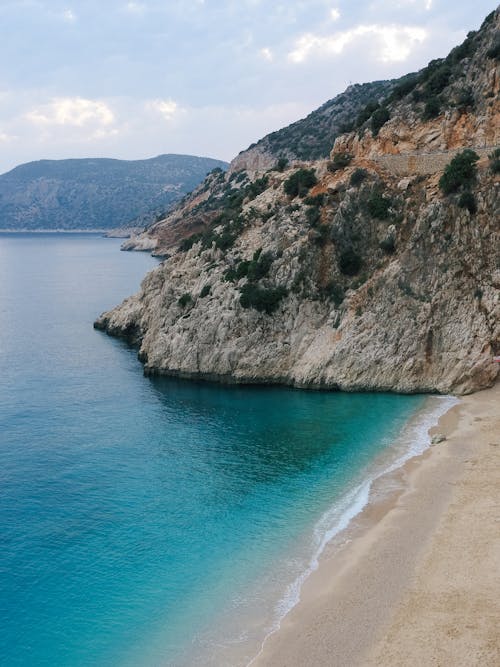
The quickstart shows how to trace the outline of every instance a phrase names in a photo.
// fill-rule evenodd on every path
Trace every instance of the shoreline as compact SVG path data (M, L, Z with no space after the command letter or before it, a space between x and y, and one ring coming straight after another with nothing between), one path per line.
M0 229L0 234L70 234L103 234L112 230L102 229L37 229L33 230L27 229ZM112 239L116 237L108 237Z
M481 628L472 644L476 645L477 658L459 642L449 638L465 631L459 607L440 610L439 619L447 618L455 630L443 637L434 631L435 623L429 624L427 605L417 610L413 600L420 597L428 574L426 565L433 551L446 552L446 543L436 547L442 525L447 522L458 493L472 485L468 463L500 454L500 439L494 433L500 433L500 415L494 412L500 401L500 384L492 388L463 397L443 414L429 432L428 441L438 432L446 435L446 440L428 446L423 453L414 455L401 466L384 473L373 481L368 502L347 528L333 538L322 553L318 568L309 575L302 587L299 601L281 621L279 628L267 636L260 651L249 664L253 667L292 667L296 665L394 666L431 664L476 665L494 665L500 658L500 639L494 637L493 627ZM494 628L500 621L500 607L494 598L500 598L500 581L493 571L481 573L492 599L482 602L489 608ZM447 556L447 568L451 557L477 573L474 562L465 560L466 547ZM488 534L498 526L493 515L490 526L483 525L481 546L489 550ZM437 604L453 581L449 576L433 583L438 587ZM462 537L464 541L477 523L474 514L467 514L461 519L469 524ZM426 625L436 641L423 640L420 627ZM500 474L494 468L481 471L484 477L497 475L500 488ZM472 503L482 501L480 491L472 495ZM485 645L493 656L490 662L485 653ZM495 545L500 557L500 536ZM394 646L397 634L399 650ZM440 562L439 554L434 560Z

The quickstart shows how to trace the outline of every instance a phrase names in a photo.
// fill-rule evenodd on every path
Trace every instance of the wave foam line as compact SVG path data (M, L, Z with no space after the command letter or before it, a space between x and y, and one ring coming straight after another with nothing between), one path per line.
M415 423L403 431L404 440L411 443L403 455L399 456L393 463L381 470L376 470L362 483L346 494L329 509L323 515L317 523L314 529L313 536L314 551L306 569L288 586L284 595L275 608L275 618L261 645L259 652L246 666L250 667L261 654L265 643L269 637L280 629L283 619L299 602L303 585L312 573L318 569L320 557L328 544L334 537L347 528L353 519L360 514L369 502L371 489L375 481L387 474L391 473L400 468L409 460L424 453L430 445L429 431L447 411L460 402L457 398L450 396L433 397L437 404L432 410L424 410Z

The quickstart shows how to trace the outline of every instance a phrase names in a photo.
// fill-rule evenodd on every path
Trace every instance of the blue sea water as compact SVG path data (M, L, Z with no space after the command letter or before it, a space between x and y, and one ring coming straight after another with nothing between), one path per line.
M39 667L202 665L246 664L289 606L296 601L301 581L314 564L325 542L366 500L367 476L423 404L423 397L382 394L345 394L264 387L237 387L144 377L135 351L91 328L96 315L138 289L142 276L156 261L141 253L119 253L119 241L91 235L12 235L0 235L0 665Z

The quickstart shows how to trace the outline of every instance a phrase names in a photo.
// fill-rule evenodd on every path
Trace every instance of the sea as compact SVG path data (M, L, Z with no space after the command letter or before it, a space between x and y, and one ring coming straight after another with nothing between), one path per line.
M138 290L142 277L159 262L145 253L120 253L120 240L76 234L0 234L0 664L4 667L81 667L246 666L258 652L265 637L277 629L284 616L299 600L302 583L317 566L323 549L366 506L374 480L427 447L427 431L451 399L372 393L342 393L263 386L235 386L144 376L135 349L92 328L95 317Z

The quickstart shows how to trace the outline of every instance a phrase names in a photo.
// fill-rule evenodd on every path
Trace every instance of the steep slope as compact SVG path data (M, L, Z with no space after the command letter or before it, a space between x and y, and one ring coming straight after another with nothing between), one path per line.
M330 159L288 166L280 164L264 173L233 170L227 175L216 171L152 233L159 251L174 253L144 279L140 292L98 319L95 326L138 345L146 372L218 379L230 382L279 382L297 386L405 391L470 392L493 383L499 371L491 356L500 352L500 85L499 54L500 14L497 10L448 57L405 79L382 104L376 99L358 115L356 131L337 138Z
M148 160L127 161L104 159L44 160L21 165L9 172L0 176L0 228L32 230L43 229L105 229L125 225L141 215L143 220L167 209L200 182L210 170L216 167L227 167L226 163L213 159L179 155L162 155Z

